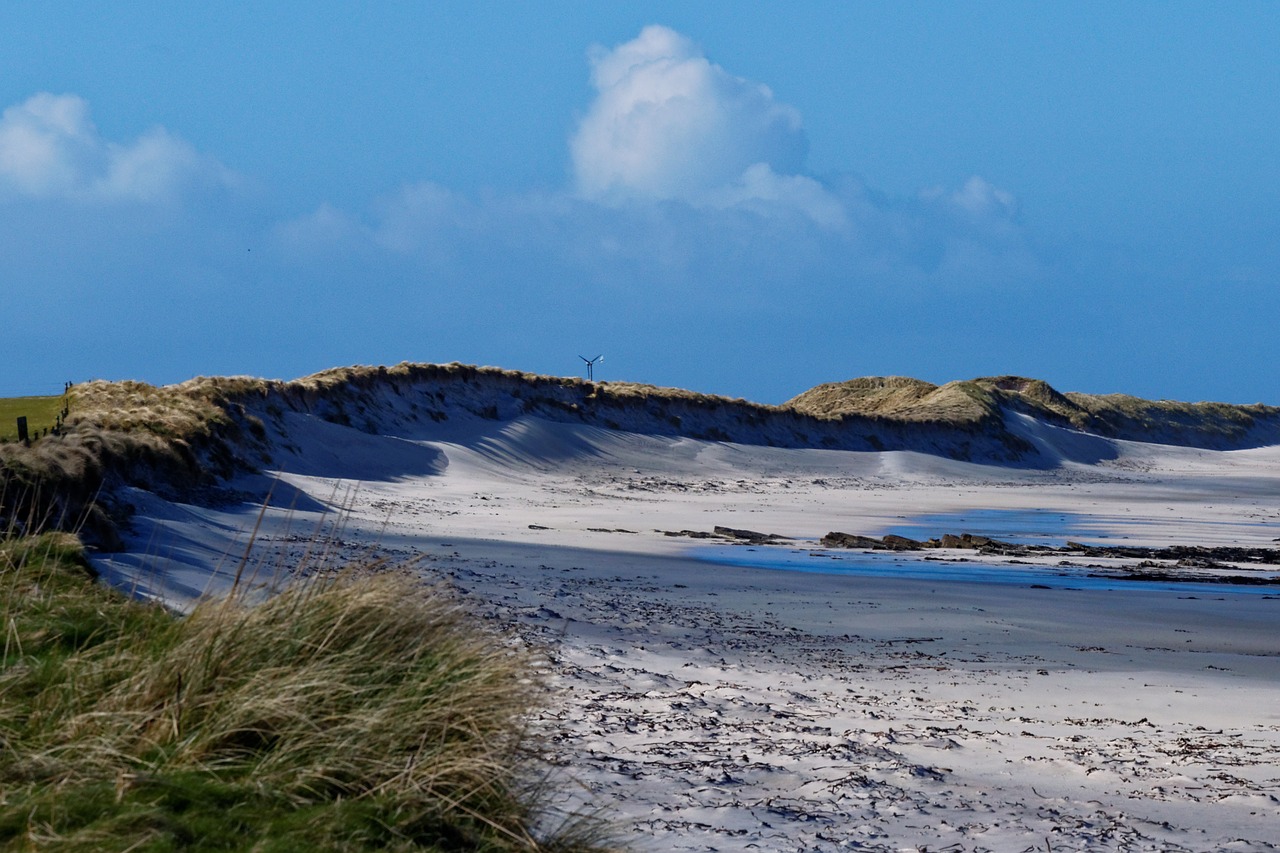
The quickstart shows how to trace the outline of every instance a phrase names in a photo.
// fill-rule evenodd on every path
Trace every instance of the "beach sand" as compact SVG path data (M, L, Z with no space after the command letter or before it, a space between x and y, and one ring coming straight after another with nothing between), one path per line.
M233 484L248 495L272 493L269 507L232 502L213 509L171 503L137 490L124 496L137 508L127 553L94 558L106 578L181 607L203 591L224 592L248 551L241 581L288 577L307 549L412 560L425 576L446 582L477 612L545 649L552 695L538 723L567 808L598 808L617 823L621 840L640 850L1275 850L1280 837L1280 595L1194 584L1102 590L919 579L920 555L893 555L902 577L818 573L723 565L724 542L665 534L724 526L794 537L795 542L740 551L762 561L772 547L814 565L854 555L815 552L816 540L831 529L878 536L903 526L938 524L934 534L967 532L947 522L1028 523L1039 533L1095 543L1272 546L1280 535L1280 448L1219 452L1117 442L1113 461L1036 470L961 463L918 454L775 449L628 434L528 420L505 423L454 421L416 435L346 437L334 426L291 414L290 438L300 449L273 472ZM940 554L977 565L974 552Z

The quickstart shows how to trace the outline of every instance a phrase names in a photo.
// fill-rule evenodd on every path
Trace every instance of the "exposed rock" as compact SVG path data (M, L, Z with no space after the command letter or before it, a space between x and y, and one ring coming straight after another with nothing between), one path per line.
M967 533L957 535L949 533L923 541L891 534L879 539L862 535L830 531L820 542L824 547L869 550L914 551L936 549L972 549L985 556L1015 557L1063 555L1140 560L1137 569L1166 569L1170 567L1220 570L1230 566L1224 564L1255 563L1261 565L1280 565L1280 548L1211 547L1176 545L1161 548L1130 546L1097 546L1069 541L1062 547L1046 545L1015 543Z
M885 550L886 546L880 540L870 537L833 531L828 533L819 541L824 547L872 550Z
M1251 548L1228 546L1209 547L1177 545L1160 548L1129 546L1093 546L1075 542L1067 542L1064 551L1079 553L1089 557L1114 557L1143 560L1187 561L1188 566L1204 568L1216 568L1221 563L1254 563L1270 565L1280 565L1280 548Z
M730 528L721 526L714 526L714 535L749 542L753 544L770 544L785 541L791 541L790 538L776 534L766 534L751 530Z
M933 548L956 549L976 549L994 544L1004 544L983 536L977 536L967 533L958 536L953 534L944 534L938 539L931 539L924 543L924 547Z

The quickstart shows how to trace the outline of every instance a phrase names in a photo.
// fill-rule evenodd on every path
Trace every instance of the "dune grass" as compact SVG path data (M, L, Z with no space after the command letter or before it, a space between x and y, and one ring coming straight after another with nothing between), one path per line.
M28 431L34 436L37 432L54 427L57 417L62 410L64 399L63 395L25 397L0 398L0 441L14 441L18 439L17 417L26 417L28 421Z
M75 536L55 533L7 540L0 547L0 617L5 635L0 676L0 848L79 851L280 850L586 851L602 849L596 831L581 821L535 839L540 788L530 757L535 743L526 726L530 710L545 697L527 653L462 613L449 599L402 572L350 571L294 587L253 608L234 598L203 604L183 619L93 583Z

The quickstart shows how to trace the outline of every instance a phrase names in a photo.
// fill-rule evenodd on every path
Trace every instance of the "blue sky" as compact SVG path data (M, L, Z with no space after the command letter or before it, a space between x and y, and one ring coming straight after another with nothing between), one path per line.
M335 365L456 360L554 374L580 374L578 355L606 354L597 378L653 382L777 403L817 383L867 375L910 375L936 382L1007 372L1044 378L1059 389L1280 404L1280 371L1272 344L1280 300L1280 6L1276 4L1102 3L272 3L268 4L5 3L0 14L0 276L0 394L55 392L64 380L136 378L163 384L206 373L294 377Z

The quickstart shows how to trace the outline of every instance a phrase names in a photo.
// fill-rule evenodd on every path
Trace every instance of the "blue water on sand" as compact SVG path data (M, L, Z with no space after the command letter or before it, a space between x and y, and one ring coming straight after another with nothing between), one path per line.
M945 533L960 534L967 533L1022 544L1062 546L1069 540L1088 541L1092 544L1109 537L1099 519L1077 513L1032 509L975 509L955 512L913 515L880 531L875 535L893 534L915 539L926 539L940 536Z
M789 547L726 545L694 549L696 558L718 564L772 570L874 578L891 578L941 582L961 582L1076 590L1166 591L1192 597L1244 594L1280 596L1280 585L1261 586L1192 582L1140 581L1090 576L1090 568L982 562L975 556L961 562L922 558L927 552L865 552L841 549L824 549L816 545L804 551ZM868 534L877 535L894 534L922 540L946 533L979 535L1016 543L1062 546L1069 540L1105 545L1107 538L1097 520L1084 515L1040 510L973 510L960 512L920 515Z

